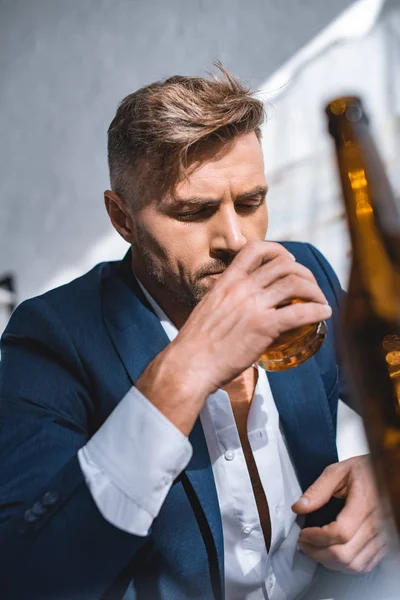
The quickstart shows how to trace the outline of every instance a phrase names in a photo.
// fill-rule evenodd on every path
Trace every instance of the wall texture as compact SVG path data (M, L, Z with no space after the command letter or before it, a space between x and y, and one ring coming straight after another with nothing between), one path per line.
M288 82L274 97L269 111L270 117L264 128L264 154L270 189L268 203L270 214L269 236L275 239L287 239L307 241L318 247L332 263L342 283L346 288L350 261L350 247L333 142L327 131L327 123L324 111L327 102L342 94L358 95L362 98L371 124L371 128L396 195L400 199L400 174L399 165L400 141L400 0L385 0L374 25L360 37L340 34L325 48L289 78ZM346 30L352 31L349 23Z
M11 269L16 275L19 299L38 293L63 270L88 254L110 229L103 206L102 193L108 183L106 160L106 131L120 98L147 82L176 73L201 74L218 58L235 73L257 86L314 36L349 4L351 0L328 2L311 0L175 0L0 0L0 275ZM97 262L94 250L89 259Z

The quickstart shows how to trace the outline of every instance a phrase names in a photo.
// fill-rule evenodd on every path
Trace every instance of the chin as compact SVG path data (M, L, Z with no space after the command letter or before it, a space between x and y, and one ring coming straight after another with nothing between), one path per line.
M202 286L199 290L199 295L200 299L207 295L215 285L217 281L218 280L213 278L208 282Z
M204 281L203 283L198 285L195 291L194 296L196 299L196 304L198 304L209 292L214 286L216 282L216 280L212 281L210 281L206 283Z

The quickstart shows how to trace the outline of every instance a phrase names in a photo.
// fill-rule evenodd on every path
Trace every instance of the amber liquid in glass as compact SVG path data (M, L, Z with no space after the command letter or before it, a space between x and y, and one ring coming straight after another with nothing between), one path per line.
M271 345L270 345L260 357L257 364L268 371L281 371L290 369L300 365L314 355L320 348L326 336L327 328L325 322L321 322L316 324L306 325L290 330L280 335L278 339ZM301 300L293 300L292 303L301 302Z

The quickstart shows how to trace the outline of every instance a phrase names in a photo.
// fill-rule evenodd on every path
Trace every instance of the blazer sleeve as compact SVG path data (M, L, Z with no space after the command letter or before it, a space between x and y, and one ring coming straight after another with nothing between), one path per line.
M346 294L342 288L335 272L330 264L320 251L310 244L307 244L319 266L322 270L330 287L332 292L331 297L333 301L332 310L333 328L336 333L336 339L335 341L338 365L339 397L342 401L358 413L360 413L360 408L357 404L351 390L350 381L350 377L346 366L339 334L340 330L340 318L341 310Z
M56 313L43 298L36 298L20 305L11 318L2 338L0 372L0 584L1 596L9 600L30 598L43 600L49 598L87 599L101 597L147 540L148 536L138 537L116 528L102 517L84 480L76 452L89 440L89 424L93 408L93 396L83 366L69 335Z

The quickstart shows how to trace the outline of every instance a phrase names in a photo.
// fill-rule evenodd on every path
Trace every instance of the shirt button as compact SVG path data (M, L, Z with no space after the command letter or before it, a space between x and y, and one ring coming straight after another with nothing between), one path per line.
M235 452L232 450L230 450L224 453L226 454L224 455L226 460L229 461L233 460L235 456Z
M250 526L245 526L242 531L244 535L248 536L251 533L252 529Z
M274 575L270 575L267 580L268 591L271 592L271 591L275 584L276 579Z
M36 522L39 518L38 516L33 513L31 509L29 509L25 512L24 517L24 519L26 523L32 523Z

